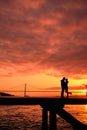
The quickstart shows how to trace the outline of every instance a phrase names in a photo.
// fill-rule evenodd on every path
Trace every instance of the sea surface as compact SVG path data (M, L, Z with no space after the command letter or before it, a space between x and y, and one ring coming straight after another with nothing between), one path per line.
M13 106L0 106L0 130L42 130L42 109L39 105L33 106L34 105L30 106L26 106L28 105L24 106L15 105ZM74 105L68 106L67 104L64 109L66 110L74 116L79 120L85 124L87 124L87 105L81 105L77 106L79 105L73 106ZM57 126L58 130L73 130L72 126L59 116L57 114Z

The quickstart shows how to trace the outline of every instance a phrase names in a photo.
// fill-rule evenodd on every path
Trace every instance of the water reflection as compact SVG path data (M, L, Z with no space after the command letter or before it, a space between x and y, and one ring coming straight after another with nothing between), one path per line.
M28 130L32 129L33 130L42 130L42 108L39 106L0 106L0 130L3 129L17 129L15 130L19 129L24 130L24 129ZM68 106L70 105L65 105L65 106L64 110L65 108L68 111L82 122L86 124L87 124L87 105L77 105L73 106L75 105ZM59 116L57 114L57 127L60 129L72 130L72 126L69 124Z

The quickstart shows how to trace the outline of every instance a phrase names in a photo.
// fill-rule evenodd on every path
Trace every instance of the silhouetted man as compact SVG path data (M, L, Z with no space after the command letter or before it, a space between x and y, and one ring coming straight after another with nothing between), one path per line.
M66 80L64 76L63 79L61 81L61 98L64 98L64 92L65 88L66 84L65 86Z

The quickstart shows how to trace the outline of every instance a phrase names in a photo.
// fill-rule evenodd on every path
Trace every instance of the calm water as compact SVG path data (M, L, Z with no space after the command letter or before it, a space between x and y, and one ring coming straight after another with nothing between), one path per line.
M41 117L42 113L41 109L42 110L40 106L0 106L0 130L41 130L42 123L42 119ZM65 109L68 110L68 111L82 122L86 124L87 124L87 106L85 105L83 106L65 106ZM57 117L57 124L58 130L73 130L71 125L65 121L65 120L58 116Z

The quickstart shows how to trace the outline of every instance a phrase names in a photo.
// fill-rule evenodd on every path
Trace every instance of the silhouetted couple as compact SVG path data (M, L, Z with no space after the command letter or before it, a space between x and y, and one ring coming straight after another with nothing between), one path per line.
M61 98L64 98L64 90L67 94L67 98L68 98L68 94L73 94L70 92L68 92L68 84L69 82L67 78L63 77L63 79L61 81Z

